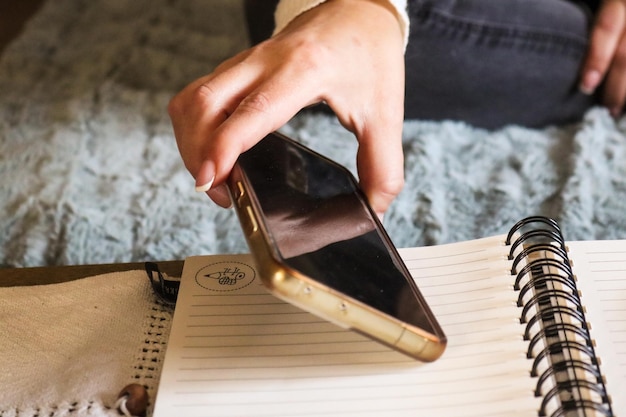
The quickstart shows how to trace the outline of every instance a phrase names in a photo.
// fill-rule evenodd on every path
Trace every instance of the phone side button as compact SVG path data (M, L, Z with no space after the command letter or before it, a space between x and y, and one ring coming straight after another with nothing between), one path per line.
M249 220L249 222L250 232L253 233L258 231L258 225L255 217L251 207L250 206L246 206L246 210Z
M243 197L245 193L243 185L241 181L237 181L236 184L237 189L236 191L236 195L235 197L239 204L241 205L241 200Z

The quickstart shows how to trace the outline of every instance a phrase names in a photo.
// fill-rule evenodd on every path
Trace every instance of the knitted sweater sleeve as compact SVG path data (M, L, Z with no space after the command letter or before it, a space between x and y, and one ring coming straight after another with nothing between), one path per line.
M275 25L274 34L278 33L286 27L289 22L302 13L315 7L327 0L280 0L275 13ZM394 7L403 34L405 48L408 42L409 24L408 14L406 10L407 0L386 0Z

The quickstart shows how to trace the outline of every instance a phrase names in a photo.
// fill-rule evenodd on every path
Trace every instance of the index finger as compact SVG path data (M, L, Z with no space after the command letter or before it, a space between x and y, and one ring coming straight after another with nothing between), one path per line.
M205 159L213 161L215 169L215 185L220 184L226 179L240 154L248 150L268 134L284 125L298 112L303 108L319 100L312 87L305 87L314 83L301 82L302 88L294 88L293 81L285 81L279 75L260 85L248 95L242 99L234 110L222 124L215 130L210 139Z

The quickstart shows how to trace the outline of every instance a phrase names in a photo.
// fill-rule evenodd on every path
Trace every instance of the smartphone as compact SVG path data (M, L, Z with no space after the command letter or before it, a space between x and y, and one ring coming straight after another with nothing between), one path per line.
M446 337L408 270L350 171L344 167L279 133L271 133L252 148L240 156L227 182L232 201L264 286L279 298L343 327L353 329L420 361L433 361L440 357L446 347Z

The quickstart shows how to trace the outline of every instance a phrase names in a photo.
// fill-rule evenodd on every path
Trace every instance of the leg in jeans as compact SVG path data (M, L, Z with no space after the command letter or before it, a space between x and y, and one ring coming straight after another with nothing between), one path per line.
M244 0L244 12L249 36L251 44L254 45L259 43L271 36L274 28L274 10L275 10L279 0Z
M578 92L579 70L586 51L588 32L592 17L586 7L562 0L409 0L409 11L411 22L410 40L406 53L406 91L405 118L410 119L443 120L448 119L465 121L473 125L493 129L510 123L533 127L570 122L579 119L595 100Z

